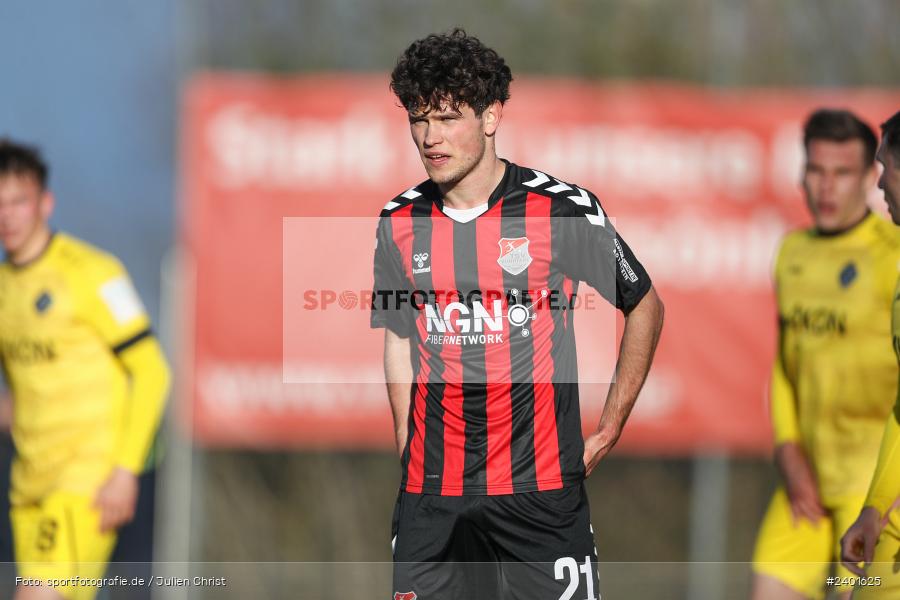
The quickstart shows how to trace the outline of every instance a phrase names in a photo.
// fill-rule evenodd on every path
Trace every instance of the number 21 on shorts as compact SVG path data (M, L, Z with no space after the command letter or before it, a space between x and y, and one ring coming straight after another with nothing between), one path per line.
M584 600L601 600L600 596L595 596L594 585L594 579L592 575L591 561L589 556L585 556L585 560L583 564L579 565L577 561L571 557L563 557L556 560L554 567L554 575L556 580L564 580L568 577L569 583L559 600L572 600L574 595L579 587L580 576L585 574L587 593L587 598Z

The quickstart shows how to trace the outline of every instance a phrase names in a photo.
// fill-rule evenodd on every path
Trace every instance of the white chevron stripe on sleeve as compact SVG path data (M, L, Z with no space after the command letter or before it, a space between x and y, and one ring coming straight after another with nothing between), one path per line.
M565 191L570 191L573 189L566 184L561 182L555 179L557 185L547 188L547 191L554 193L559 193Z
M605 225L605 218L601 210L601 215L595 215L588 213L585 214L585 216L591 224L601 226Z
M580 194L576 196L568 196L568 198L580 206L589 207L591 206L591 200L586 191L581 188L577 188Z
M544 184L551 179L545 174L537 170L533 170L533 172L536 176L535 179L530 180L522 183L522 184L533 188Z

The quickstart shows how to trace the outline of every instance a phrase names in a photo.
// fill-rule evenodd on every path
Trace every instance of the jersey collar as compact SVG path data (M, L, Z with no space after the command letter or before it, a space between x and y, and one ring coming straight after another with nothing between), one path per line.
M54 243L57 238L57 231L51 230L50 235L42 250L33 258L23 263L13 263L8 256L3 260L13 269L17 271L24 270L38 263L50 253L50 249L54 246Z
M506 192L513 177L513 170L517 167L507 159L499 158L505 164L505 168L503 176L493 191L488 199L486 212L492 208L495 204L501 200ZM443 199L436 183L429 179L423 186L423 194L432 201L441 212L443 212Z
M877 219L871 209L867 209L865 214L860 220L846 228L836 231L828 232L824 232L814 229L815 236L824 239L833 239L851 235L864 230L867 229L867 225Z

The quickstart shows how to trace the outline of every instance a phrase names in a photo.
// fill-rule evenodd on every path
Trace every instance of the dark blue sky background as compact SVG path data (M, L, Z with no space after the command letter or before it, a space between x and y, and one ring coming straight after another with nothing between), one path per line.
M173 244L176 141L175 137L177 68L175 0L132 1L84 0L69 3L46 0L4 0L0 5L0 134L41 146L52 170L50 184L57 197L57 210L53 221L54 227L72 233L116 254L127 265L148 308L156 317L159 306L159 268L164 253Z

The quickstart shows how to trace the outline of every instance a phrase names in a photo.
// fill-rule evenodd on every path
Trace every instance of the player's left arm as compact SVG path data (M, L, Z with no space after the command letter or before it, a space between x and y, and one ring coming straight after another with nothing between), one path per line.
M159 343L152 331L150 320L126 271L115 260L94 269L86 294L85 315L127 374L129 381L128 394L124 409L124 420L116 438L115 465L109 476L96 494L95 505L101 512L101 530L118 528L132 519L137 499L138 480L161 420L170 384L170 370Z
M610 386L598 428L585 441L584 463L588 476L599 462L612 448L618 440L648 374L663 325L664 315L664 305L652 285L639 302L626 316L617 364L615 380Z
M570 277L586 282L625 314L625 324L616 367L615 380L610 386L599 426L585 441L584 464L588 475L617 442L648 374L663 325L664 306L647 273L626 242L620 237L594 195L577 187L579 193L562 200L558 214L564 215L554 226L560 234L560 263Z

